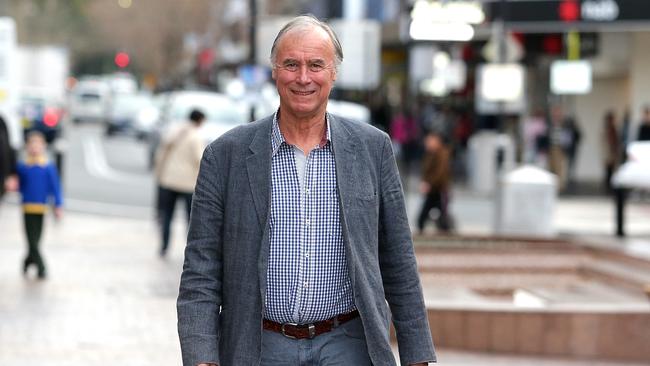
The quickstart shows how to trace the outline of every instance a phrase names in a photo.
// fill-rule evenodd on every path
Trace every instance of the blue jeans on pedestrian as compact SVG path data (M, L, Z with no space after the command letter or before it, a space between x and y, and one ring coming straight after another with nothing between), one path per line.
M291 339L279 333L267 330L263 331L262 339L261 366L347 366L351 365L360 366L371 366L372 364L369 357L362 323L360 318L355 318L335 328L329 332L321 334L311 339Z

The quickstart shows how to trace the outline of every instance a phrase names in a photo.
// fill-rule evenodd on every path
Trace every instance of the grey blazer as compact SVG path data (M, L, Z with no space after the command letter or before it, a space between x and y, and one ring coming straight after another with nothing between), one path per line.
M222 366L259 365L260 357L263 310L269 249L269 231L272 116L234 129L209 145L204 153L194 195L184 265L177 304L179 334L184 366L194 366L200 362L215 362ZM335 159L346 255L356 306L360 312L370 357L374 365L396 365L389 341L389 324L391 316L396 330L401 365L436 360L422 294L400 180L389 137L372 126L330 115L331 138Z

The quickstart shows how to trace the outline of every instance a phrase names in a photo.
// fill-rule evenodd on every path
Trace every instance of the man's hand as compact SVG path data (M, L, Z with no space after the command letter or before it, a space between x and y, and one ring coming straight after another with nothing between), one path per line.
M411 364L410 366L428 366L428 362L424 362L424 363Z

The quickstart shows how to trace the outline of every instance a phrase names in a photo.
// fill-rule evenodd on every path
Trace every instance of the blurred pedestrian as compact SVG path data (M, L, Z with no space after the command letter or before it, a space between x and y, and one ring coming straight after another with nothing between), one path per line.
M604 168L604 177L603 184L604 190L608 193L612 193L611 178L614 171L618 165L620 154L620 141L619 134L617 129L615 116L614 112L610 110L605 115L602 133L602 143L601 145Z
M630 130L630 126L631 122L629 109L625 109L623 117L619 135L620 135L619 152L619 164L624 163L627 159L627 154L626 150L631 138Z
M5 191L12 191L17 189L17 184L15 176L15 168L16 164L14 151L11 145L10 136L7 125L4 119L0 115L0 201L4 195Z
M646 106L644 109L642 120L640 125L638 129L637 138L637 140L642 141L650 141L650 106Z
M186 213L188 223L190 215L192 196L199 170L201 158L205 145L204 141L200 134L199 130L205 119L204 113L198 110L192 110L189 116L189 120L165 134L156 152L155 169L155 174L158 180L158 199L161 234L160 256L164 257L168 250L171 233L171 224L176 204L179 198L185 202Z
M58 173L55 165L48 160L46 153L46 142L45 137L41 132L33 131L26 136L26 159L17 163L17 169L19 187L22 198L26 236L28 244L28 254L23 263L23 273L26 274L30 266L36 266L38 278L42 279L46 278L46 267L39 249L44 221L44 217L51 199L54 198L54 213L57 219L62 217L62 193Z
M192 214L177 305L179 333L184 365L317 365L392 366L396 364L390 342L389 325L392 317L402 365L425 365L435 357L398 171L388 135L370 125L326 113L327 102L343 57L341 45L330 26L311 16L298 16L280 30L271 49L272 74L280 97L280 107L273 115L229 131L206 148L193 200Z
M551 111L549 132L549 153L548 157L549 169L552 173L556 174L558 178L558 189L563 192L567 185L568 180L567 173L567 166L568 164L566 152L571 143L571 135L566 126L563 112L561 107L556 105L552 107Z
M418 230L421 235L423 232L427 221L431 216L431 210L436 209L436 216L434 220L439 231L443 232L447 232L451 230L453 225L451 217L448 211L448 207L450 194L450 149L446 144L441 133L436 131L431 131L426 134L424 141L425 152L422 164L422 172L420 190L425 197L423 205L418 218Z
M567 135L567 140L565 148L565 152L567 159L567 184L569 189L574 189L576 182L575 174L576 176L576 165L582 134L581 130L574 116L570 116L565 118L563 123L565 132Z
M390 127L390 107L387 99L384 92L380 89L374 93L370 93L370 106L371 120L375 127L379 128L383 131L388 132Z
M524 118L521 125L521 134L523 141L523 162L526 164L530 164L538 166L546 166L546 151L547 147L541 146L540 140L547 139L547 126L543 111L537 108L534 113Z
M398 108L391 119L390 128L390 134L397 157L403 164L405 176L410 172L410 165L417 156L419 134L419 130L417 122L413 115L407 106L403 105Z

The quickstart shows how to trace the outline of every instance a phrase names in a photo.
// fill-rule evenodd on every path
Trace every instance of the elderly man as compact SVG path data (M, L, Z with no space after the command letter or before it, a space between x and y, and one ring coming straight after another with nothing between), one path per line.
M418 275L399 176L388 136L373 127L328 114L325 108L343 56L339 41L329 26L310 16L299 16L287 24L276 37L271 52L272 74L280 96L280 108L274 115L231 131L208 146L204 153L194 195L188 240L178 302L178 323L184 366L207 365L395 365L389 337L390 315L396 330L401 365L425 365L436 360Z

